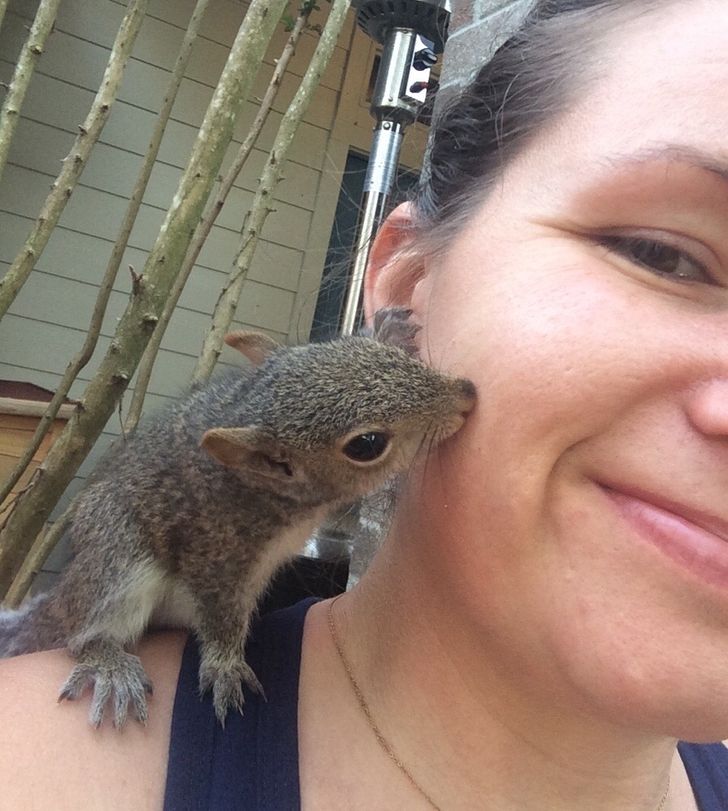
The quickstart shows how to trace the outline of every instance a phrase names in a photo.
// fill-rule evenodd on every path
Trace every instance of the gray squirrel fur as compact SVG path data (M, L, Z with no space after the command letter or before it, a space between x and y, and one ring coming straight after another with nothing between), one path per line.
M375 322L375 334L391 344L367 337L343 338L327 343L285 348L258 333L234 333L225 340L249 358L253 367L228 371L191 391L177 403L148 420L104 458L76 502L68 531L74 555L55 587L15 612L0 612L0 657L63 647L78 661L60 692L60 699L77 699L89 685L93 691L89 720L99 727L107 704L112 705L114 725L121 728L130 709L139 721L147 720L147 696L153 689L137 656L128 651L150 624L192 629L200 644L200 693L212 690L215 713L222 724L229 710L243 710L243 685L260 692L262 688L242 654L257 602L274 572L301 550L311 533L335 508L378 490L388 480L407 469L422 446L431 446L457 431L475 400L471 381L445 377L413 358L413 333L404 310ZM353 436L387 435L387 448L378 459L364 463L348 458L343 449Z

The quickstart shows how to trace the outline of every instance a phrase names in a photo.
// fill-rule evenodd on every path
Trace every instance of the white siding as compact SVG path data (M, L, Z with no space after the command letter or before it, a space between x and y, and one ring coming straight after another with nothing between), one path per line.
M34 372L59 373L65 364L62 353L77 344L87 322L97 283L113 245L193 3L189 0L159 0L151 3L111 117L31 281L21 293L11 312L44 325L34 328L42 342L43 329L62 328L58 351L39 365L35 348L7 333L18 331L11 318L0 330L0 362L26 372L26 380L40 381ZM32 80L0 193L0 267L6 268L17 252L92 100L125 6L115 0L65 0L49 43ZM259 249L238 309L235 326L246 325L264 329L284 341L288 333L305 251L311 238L311 225L346 61L346 48L338 47L300 132L274 196L276 211L268 217ZM122 266L102 334L109 337L129 291L128 265L141 268L172 196L245 8L240 2L216 0L208 12L184 80ZM164 347L194 359L209 315L238 245L238 233L280 118L316 43L315 34L305 34L263 133L218 219L180 303L180 310L166 336ZM16 1L7 16L0 37L0 78L7 80L35 4ZM287 33L280 27L256 82L254 95L262 95ZM258 107L249 101L236 128L236 142L225 159L228 166ZM169 394L164 385L156 394Z

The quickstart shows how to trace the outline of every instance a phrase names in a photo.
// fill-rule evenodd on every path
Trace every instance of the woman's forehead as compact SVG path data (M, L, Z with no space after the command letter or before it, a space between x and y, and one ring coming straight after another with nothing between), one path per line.
M612 40L601 76L577 104L574 113L587 127L593 147L600 150L630 153L646 149L649 144L684 144L686 148L710 153L718 147L728 150L725 134L728 129L728 4L708 2L668 3L659 12L637 18Z
M512 168L517 175L522 168L536 180L542 174L544 190L552 184L547 178L559 177L559 184L580 181L589 175L614 176L621 170L651 163L656 165L691 164L725 176L728 171L728 37L728 4L699 0L694 3L668 3L660 11L638 17L618 33L610 36L598 65L595 79L589 82L564 114L557 117L517 159Z

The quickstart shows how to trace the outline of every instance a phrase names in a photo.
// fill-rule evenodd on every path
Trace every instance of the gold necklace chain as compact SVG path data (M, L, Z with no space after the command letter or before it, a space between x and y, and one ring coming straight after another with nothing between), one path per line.
M670 774L668 773L666 789L656 810L657 811L663 811L664 808L667 801L670 790Z
M339 639L335 624L333 611L334 605L342 595L338 595L330 602L328 610L328 621L331 637L340 660L343 666L358 703L364 715L380 746L388 756L405 776L413 787L427 802L434 811L442 811L430 795L421 787L407 767L396 754L392 746L382 733L375 721L367 702L353 672ZM668 774L666 789L655 811L664 811L670 790L670 775Z
M391 745L381 732L373 718L372 714L345 655L337 633L334 621L333 610L334 605L342 595L338 595L329 605L328 620L332 639L359 705L380 746L399 769L406 777L410 783L435 811L442 811L431 797L418 783L409 770L396 754Z

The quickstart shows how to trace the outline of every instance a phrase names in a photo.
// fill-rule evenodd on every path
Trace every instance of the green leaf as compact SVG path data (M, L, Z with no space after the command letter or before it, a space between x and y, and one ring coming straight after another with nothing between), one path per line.
M284 25L284 31L289 32L293 30L295 23L295 19L292 15L288 13L284 13L281 18Z

